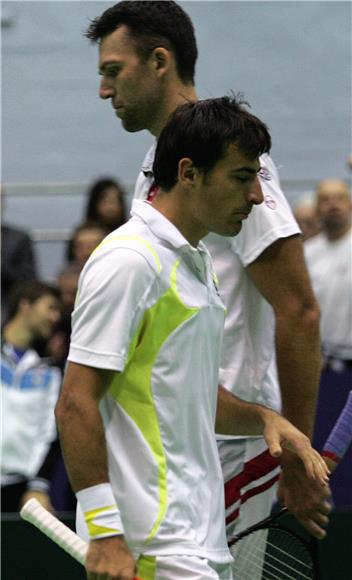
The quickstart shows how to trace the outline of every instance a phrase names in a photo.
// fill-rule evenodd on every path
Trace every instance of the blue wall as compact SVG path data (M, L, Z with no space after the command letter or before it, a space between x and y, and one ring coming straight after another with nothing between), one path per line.
M284 178L320 178L332 175L345 176L351 136L351 2L309 2L209 2L181 2L195 23L200 52L197 78L199 94L204 97L217 96L230 90L243 91L253 110L269 124L274 138L273 154ZM3 2L4 17L12 18L14 26L3 29L2 65L3 69L3 182L44 182L48 181L87 182L100 172L115 172L127 182L133 181L150 137L145 133L137 135L125 133L113 115L109 104L98 99L97 50L82 35L90 19L112 4L105 2Z
M120 178L130 190L151 138L146 131L137 135L125 133L109 104L98 99L97 48L82 35L90 21L112 4L106 2L46 1L42 2L16 1L2 3L3 28L2 33L2 141L2 180L8 192L4 214L6 221L30 228L73 227L81 220L85 186L101 174L108 173ZM335 1L241 1L179 2L192 17L196 31L200 54L196 77L199 95L204 97L224 95L230 90L241 91L252 106L252 111L262 117L270 127L274 144L272 152L283 180L309 180L310 190L317 180L328 176L349 177L346 161L351 149L351 3ZM24 184L76 183L82 194L50 197L34 196L35 189ZM62 261L62 250L50 246L48 256L57 251L53 261L45 257L45 274L52 275ZM287 188L288 197L291 202L296 192ZM14 189L22 195L12 195L14 184L21 184Z

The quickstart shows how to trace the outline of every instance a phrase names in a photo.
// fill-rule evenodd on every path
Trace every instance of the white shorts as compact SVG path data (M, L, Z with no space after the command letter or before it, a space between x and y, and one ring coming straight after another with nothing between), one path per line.
M201 557L193 556L181 556L141 556L137 562L137 576L145 580L233 580L231 564L217 564Z
M224 477L225 485L226 531L228 540L247 527L256 523L270 514L272 505L276 498L277 483L280 473L278 461L271 456L264 439L260 438L218 440L218 448Z

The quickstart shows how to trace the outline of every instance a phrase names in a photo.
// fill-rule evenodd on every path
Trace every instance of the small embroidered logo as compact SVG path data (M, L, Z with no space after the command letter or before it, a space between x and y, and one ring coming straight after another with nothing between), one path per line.
M269 195L265 195L264 198L264 202L267 207L272 210L275 210L277 206L277 204L275 200Z
M271 176L269 170L265 167L261 167L258 173L259 177L267 181L271 181Z

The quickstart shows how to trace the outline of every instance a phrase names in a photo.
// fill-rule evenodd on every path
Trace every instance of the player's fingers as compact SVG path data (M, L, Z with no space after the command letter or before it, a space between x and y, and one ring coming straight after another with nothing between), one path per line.
M268 428L267 427L264 434L266 443L268 447L269 451L271 455L272 456L276 458L280 457L282 453L282 449L280 441L280 436L278 432L272 429Z
M325 462L318 452L311 447L309 439L303 435L301 439L295 440L284 444L284 446L295 452L299 456L303 463L308 477L312 479L318 479L324 486L328 481L330 472Z
M318 539L322 539L326 537L326 533L325 527L328 525L329 521L325 522L320 522L315 518L305 516L301 516L298 514L296 514L296 518L307 531L312 535Z

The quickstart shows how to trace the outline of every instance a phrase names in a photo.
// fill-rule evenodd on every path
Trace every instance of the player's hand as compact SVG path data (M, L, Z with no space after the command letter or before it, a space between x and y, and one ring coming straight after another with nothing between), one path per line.
M86 561L87 580L133 580L136 572L136 563L123 536L119 535L101 539L92 540L89 545Z
M278 496L281 503L286 506L289 510L306 529L309 533L319 539L323 539L326 535L325 529L329 522L329 514L332 510L329 500L331 496L331 492L328 484L322 484L315 479L308 478L302 462L294 455L288 451L284 451L281 458L282 471L279 482Z
M37 500L45 509L53 513L55 511L51 503L50 497L48 493L41 491L32 489L34 490L29 490L24 493L21 498L19 508L21 509L27 501L33 498Z
M331 475L333 473L338 466L339 464L331 458L323 455L323 458L330 471Z
M312 448L309 438L295 427L286 419L279 414L266 408L262 412L264 427L263 435L268 445L270 453L273 457L280 458L284 449L291 451L298 456L303 463L308 478L315 479L322 485L326 485L329 479L328 477L330 472L325 462L318 452Z

